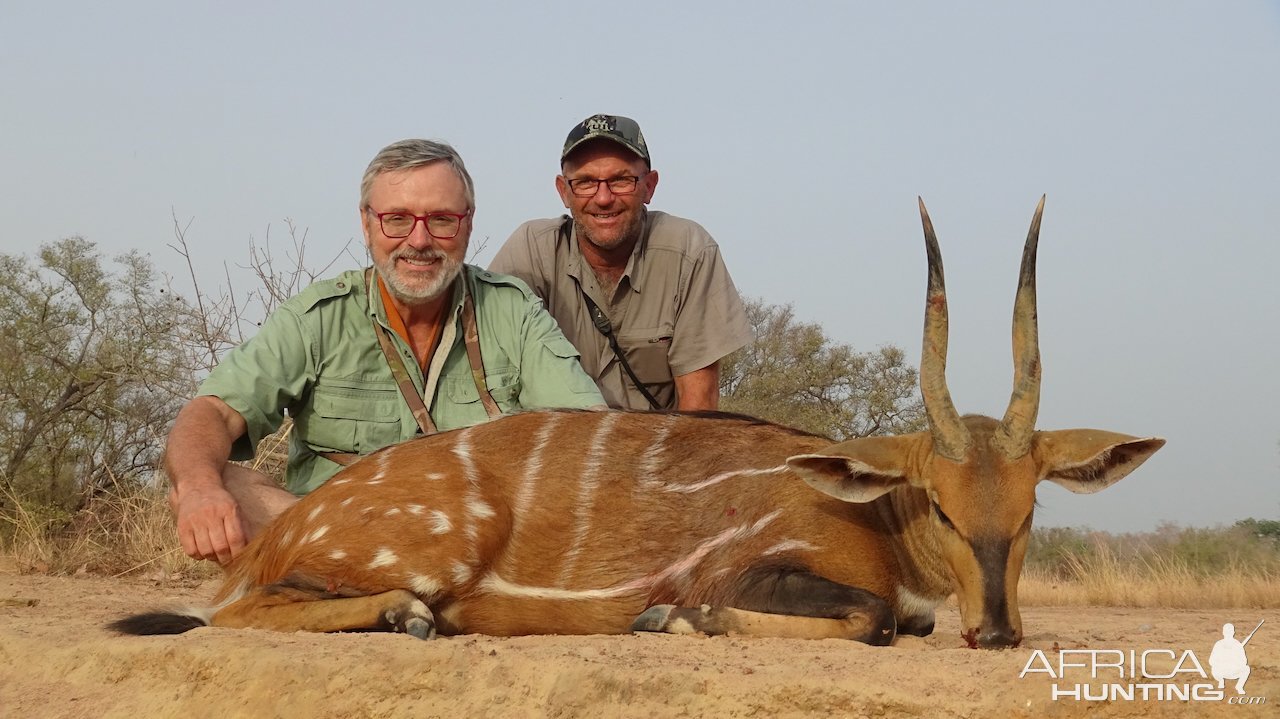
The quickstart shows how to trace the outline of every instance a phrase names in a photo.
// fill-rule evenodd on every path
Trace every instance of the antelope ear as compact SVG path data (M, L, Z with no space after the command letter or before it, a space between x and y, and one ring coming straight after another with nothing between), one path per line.
M1091 493L1099 491L1119 481L1144 462L1165 444L1165 440L1157 437L1142 438L1100 430L1084 429L1036 432L1034 450L1044 473L1043 479L1056 483L1075 493Z
M799 455L788 458L786 464L809 485L822 492L843 501L857 503L869 502L886 493L909 482L906 469L911 448L918 439L917 435L861 438L834 445L827 449L827 453Z

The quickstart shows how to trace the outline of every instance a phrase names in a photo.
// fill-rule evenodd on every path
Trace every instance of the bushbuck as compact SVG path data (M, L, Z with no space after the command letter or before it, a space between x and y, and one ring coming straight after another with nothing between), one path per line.
M929 431L897 436L859 438L840 443L748 417L711 413L551 411L520 414L387 447L351 465L278 517L234 562L212 608L140 614L113 623L115 631L137 634L179 633L203 625L318 631L393 629L426 639L441 634L734 633L781 637L843 637L883 646L898 634L927 635L933 630L935 608L954 592L958 597L963 637L971 647L1017 646L1023 636L1016 595L1039 481L1049 480L1076 492L1094 492L1120 480L1160 448L1165 441L1089 429L1036 431L1041 376L1034 275L1043 196L1025 242L1013 317L1015 387L1003 420L957 413L945 382L948 322L942 262L931 220L919 201L929 260L921 380Z

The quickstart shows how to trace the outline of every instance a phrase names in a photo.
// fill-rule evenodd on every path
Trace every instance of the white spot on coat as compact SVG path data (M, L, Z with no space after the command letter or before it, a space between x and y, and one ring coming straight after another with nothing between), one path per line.
M386 547L378 548L372 561L369 563L368 568L373 569L390 565L397 562L398 558L392 550Z
M338 549L330 552L329 557L334 560L340 560L345 558L347 554L344 550Z
M495 511L484 500L477 496L469 496L466 501L466 511L472 517L476 519L487 519L495 516Z
M443 590L443 585L439 580L420 574L411 574L409 577L409 585L411 590L420 597L426 601L430 601Z
M464 584L472 577L472 571L470 567L460 562L453 562L451 568L451 573L455 584L460 585Z
M445 534L452 530L453 526L447 514L439 510L434 510L429 514L433 525L431 530L433 534Z

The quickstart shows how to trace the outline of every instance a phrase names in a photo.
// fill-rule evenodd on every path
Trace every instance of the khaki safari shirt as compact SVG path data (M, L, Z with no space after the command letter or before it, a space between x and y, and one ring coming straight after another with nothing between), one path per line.
M611 408L649 409L649 405L623 371L604 335L596 328L581 293L585 292L609 317L626 361L664 409L676 408L674 377L707 367L746 344L752 338L744 306L724 264L715 240L697 223L658 211L646 211L642 234L612 295L608 297L581 252L570 217L529 221L518 227L493 260L490 269L520 277L541 297L568 339L581 351L583 368L593 377Z
M425 377L406 342L390 328L377 286L366 287L363 271L354 270L314 284L278 307L252 338L228 354L199 388L198 394L217 396L242 415L249 429L233 446L232 460L252 459L258 440L279 428L285 410L294 421L286 476L288 489L299 496L317 488L341 467L316 452L350 452L365 454L420 433L413 414L400 392L369 320L371 314L387 329L434 422L441 432L487 421L466 354L461 321L462 286L455 282L449 321ZM496 404L505 413L524 408L587 407L604 405L603 399L578 362L579 353L563 335L538 298L517 279L466 265L459 276L471 284L487 385Z

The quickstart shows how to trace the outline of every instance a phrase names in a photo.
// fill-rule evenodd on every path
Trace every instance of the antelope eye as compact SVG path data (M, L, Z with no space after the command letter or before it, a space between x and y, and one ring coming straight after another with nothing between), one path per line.
M931 502L932 509L941 523L950 529L955 530L955 526L951 520L942 510L936 502Z

